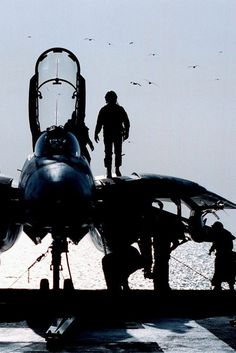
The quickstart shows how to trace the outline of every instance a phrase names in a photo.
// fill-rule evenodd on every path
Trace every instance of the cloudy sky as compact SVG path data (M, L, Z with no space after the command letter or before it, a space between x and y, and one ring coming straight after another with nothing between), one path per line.
M33 74L36 60L43 51L53 47L63 47L69 49L78 57L81 67L81 73L86 80L87 91L86 110L86 120L92 139L98 111L104 103L104 95L109 90L116 91L120 105L124 106L129 116L131 124L130 138L124 144L123 174L149 172L180 177L195 181L212 191L236 202L235 153L236 118L236 4L235 0L54 0L0 0L0 44L1 50L0 83L0 169L2 173L17 177L27 155L32 152L28 118L28 94L29 80ZM103 164L103 144L100 138L100 143L95 145L91 164L94 175L101 175L105 172ZM236 234L236 219L235 212L224 214L226 225ZM138 82L141 86L129 83Z

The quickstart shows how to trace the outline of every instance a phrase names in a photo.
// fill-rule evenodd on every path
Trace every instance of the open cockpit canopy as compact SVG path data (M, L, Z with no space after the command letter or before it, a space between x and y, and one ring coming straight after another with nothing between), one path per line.
M66 49L60 48L51 48L40 55L36 63L35 69L35 73L30 82L29 97L29 115L30 125L33 141L33 146L41 133L51 126L64 126L67 121L71 119L73 112L76 119L84 120L85 112L85 80L80 74L80 65L78 59L73 53Z

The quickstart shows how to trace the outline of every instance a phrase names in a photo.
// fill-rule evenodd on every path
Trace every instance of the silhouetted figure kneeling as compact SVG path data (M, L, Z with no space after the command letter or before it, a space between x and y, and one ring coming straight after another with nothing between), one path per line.
M221 290L222 282L228 282L230 290L234 290L235 276L235 259L233 249L233 241L235 238L229 231L224 228L222 223L217 221L212 226L211 232L212 232L213 243L209 251L209 255L215 250L215 271L212 280L212 285L214 286L214 290Z
M115 162L115 171L117 176L121 176L120 167L122 163L122 142L127 139L128 139L129 135L130 122L129 121L128 116L124 108L117 103L117 94L113 91L108 91L105 96L106 105L100 109L98 116L96 125L95 130L94 138L97 143L99 142L99 133L103 127L103 136L104 140L105 152L104 164L107 169L107 177L110 178L112 177L112 158L113 148L114 146Z
M137 270L144 267L145 261L143 257L135 247L131 246L127 246L121 250L118 250L111 253L105 255L102 260L102 265L105 279L108 290L112 291L113 293L117 293L123 290L130 290L129 286L128 281L129 276Z

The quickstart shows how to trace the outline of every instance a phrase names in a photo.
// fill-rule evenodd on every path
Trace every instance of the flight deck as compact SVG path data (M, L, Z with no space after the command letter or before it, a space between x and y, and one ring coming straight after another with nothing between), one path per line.
M107 290L76 290L69 292L62 290L57 291L21 290L0 290L0 299L1 316L0 327L0 351L6 353L44 352L57 351L66 353L89 352L95 353L106 352L138 352L210 352L234 352L236 348L236 328L233 323L236 316L235 304L236 294L227 290L219 293L212 291L171 291L162 295L149 290L133 291L119 295L111 295ZM50 337L49 330L60 323L68 326L65 333L58 332Z

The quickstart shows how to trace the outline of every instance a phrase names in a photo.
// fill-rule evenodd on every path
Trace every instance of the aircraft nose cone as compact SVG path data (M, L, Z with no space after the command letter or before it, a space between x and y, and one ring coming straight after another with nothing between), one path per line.
M50 165L41 167L30 176L24 191L24 199L28 215L32 222L44 223L44 225L62 224L67 225L78 223L83 223L88 215L91 209L93 193L93 181L86 173L76 168L63 163L53 163Z

